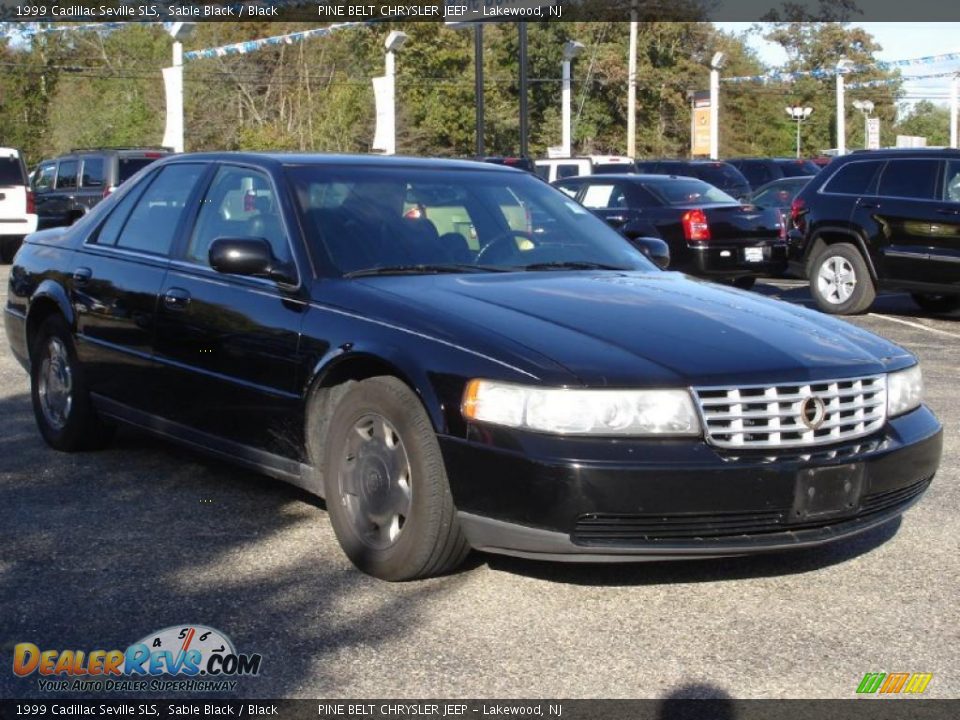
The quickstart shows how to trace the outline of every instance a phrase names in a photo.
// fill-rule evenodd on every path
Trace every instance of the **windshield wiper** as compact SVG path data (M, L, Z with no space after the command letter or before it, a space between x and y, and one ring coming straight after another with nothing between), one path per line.
M602 270L629 271L631 268L588 261L557 261L553 262L547 262L535 263L518 268L527 271L560 270Z
M459 273L472 272L507 272L508 268L485 265L461 264L411 264L405 265L374 267L357 270L343 274L343 278L352 278L383 275L421 274Z

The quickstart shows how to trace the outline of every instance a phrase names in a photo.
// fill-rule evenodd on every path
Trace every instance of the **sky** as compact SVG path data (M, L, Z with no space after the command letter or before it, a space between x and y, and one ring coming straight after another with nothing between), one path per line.
M863 28L872 35L883 48L878 54L879 59L889 61L960 52L960 23L938 22L861 22L852 24ZM942 78L906 82L904 86L908 100L913 101L924 98L943 104L947 103L950 78ZM778 66L785 62L786 57L781 48L754 35L749 43L759 54L761 59L769 65ZM929 74L960 70L960 60L901 69L901 75ZM747 22L717 22L717 27L728 32L742 32L750 29L755 24Z

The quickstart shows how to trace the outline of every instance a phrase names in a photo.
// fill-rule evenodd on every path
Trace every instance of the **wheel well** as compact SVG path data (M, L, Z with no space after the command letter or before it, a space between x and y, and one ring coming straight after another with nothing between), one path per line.
M33 301L27 318L26 329L27 348L28 354L32 357L34 341L37 332L47 318L55 314L60 314L60 308L54 300L46 297L42 297Z
M311 386L306 404L305 435L308 456L310 463L318 474L322 474L325 439L333 409L339 400L353 383L380 376L392 376L403 382L416 394L420 395L415 386L393 365L379 358L372 356L360 356L341 361L319 376ZM318 442L311 442L312 437Z
M853 245L863 257L872 277L876 281L876 275L872 260L865 252L859 238L853 234L840 231L823 230L818 233L811 244L805 266L805 275L809 278L813 263L828 246L840 243L845 243Z

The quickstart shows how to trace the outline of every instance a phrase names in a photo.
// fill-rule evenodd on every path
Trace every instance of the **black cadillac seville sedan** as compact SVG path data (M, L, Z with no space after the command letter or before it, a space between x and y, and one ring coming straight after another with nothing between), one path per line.
M29 372L39 433L54 449L71 451L102 446L118 422L136 426L290 482L325 497L334 531L349 558L366 572L391 581L428 576L455 568L471 548L552 560L627 560L738 555L818 544L852 535L898 516L925 492L940 461L942 427L921 401L922 377L914 356L875 335L811 311L659 270L627 241L573 200L522 171L470 162L305 155L202 154L172 156L147 168L73 226L30 235L12 266L5 320L12 351Z

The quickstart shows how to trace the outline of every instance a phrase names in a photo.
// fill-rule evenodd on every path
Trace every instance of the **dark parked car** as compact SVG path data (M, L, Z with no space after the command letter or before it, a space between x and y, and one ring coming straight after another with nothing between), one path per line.
M670 254L670 268L705 277L730 279L743 288L750 288L758 276L780 275L786 269L787 251L784 226L779 212L742 204L710 184L694 178L654 175L607 175L568 179L554 183L556 187L594 212L629 239L648 237L660 238L668 243Z
M33 172L32 188L35 193L39 229L69 225L87 213L93 207L141 169L172 152L171 148L91 148L74 150L62 156L41 162Z
M925 492L939 464L943 431L924 404L917 358L878 336L811 311L661 270L585 208L529 174L474 162L398 158L224 153L174 156L156 163L68 229L43 230L28 237L11 272L5 321L12 352L30 372L33 407L40 433L52 447L67 451L103 445L116 422L128 423L323 494L336 536L353 563L377 577L394 580L432 575L456 567L471 548L545 559L609 560L722 556L809 546L850 536L898 516ZM528 209L538 231L515 227Z
M751 189L747 179L733 166L727 162L706 160L645 160L636 162L637 172L645 174L674 175L679 176L694 177L704 181L723 191L737 200L744 201L748 199Z
M760 187L753 192L750 197L750 202L759 207L776 209L780 212L785 225L789 220L792 203L796 196L810 180L812 176L799 176L797 177L781 178Z
M816 175L822 167L810 160L801 158L736 158L726 160L744 175L753 191L773 181L785 178L791 178Z
M791 269L810 280L811 292L820 308L830 313L849 314L867 311L880 288L908 290L918 305L929 312L947 312L960 308L960 151L947 149L866 151L837 158L799 193L792 205Z

